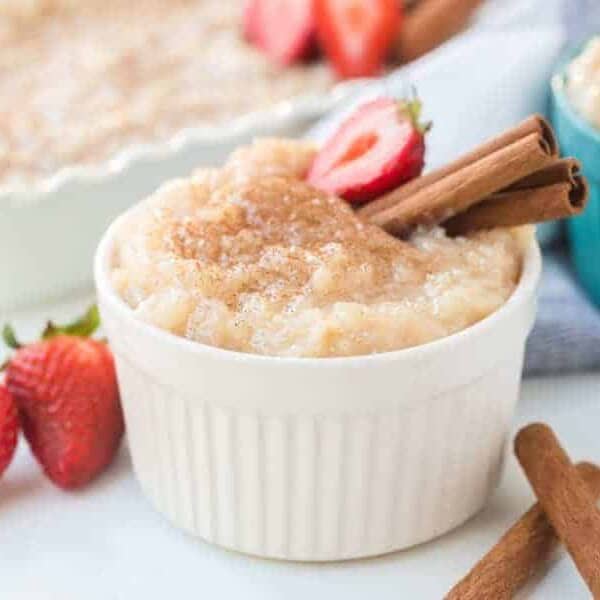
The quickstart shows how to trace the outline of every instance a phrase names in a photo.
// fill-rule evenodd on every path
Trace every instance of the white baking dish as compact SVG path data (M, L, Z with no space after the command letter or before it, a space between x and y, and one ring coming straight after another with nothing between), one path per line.
M173 524L210 542L245 553L283 559L319 561L345 559L381 554L429 540L464 522L483 506L496 485L503 460L505 442L519 390L525 341L532 325L541 261L536 242L527 249L521 281L508 302L498 312L459 334L413 349L361 357L321 359L274 358L226 351L179 338L136 319L128 306L114 293L109 280L113 233L119 221L105 235L96 255L95 278L104 325L115 356L135 472L147 497Z
M198 127L181 131L170 141L158 144L132 147L108 162L94 167L74 167L64 169L38 185L25 188L0 189L0 312L57 297L91 284L94 251L103 232L116 217L134 203L146 196L166 180L186 175L200 165L218 164L235 148L256 136L273 135L296 135L360 86L360 81L338 85L328 94L319 94L295 99L278 105L270 110L242 117L226 125Z

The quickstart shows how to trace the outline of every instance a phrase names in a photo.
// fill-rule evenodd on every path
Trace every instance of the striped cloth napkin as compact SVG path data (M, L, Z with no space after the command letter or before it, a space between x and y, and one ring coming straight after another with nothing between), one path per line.
M562 374L600 369L600 311L594 306L578 283L571 267L566 246L562 239L545 251L543 274L540 289L538 311L536 323L528 342L525 364L525 376Z

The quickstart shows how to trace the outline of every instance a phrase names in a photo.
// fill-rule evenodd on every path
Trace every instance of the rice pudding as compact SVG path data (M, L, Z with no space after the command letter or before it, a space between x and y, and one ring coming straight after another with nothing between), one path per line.
M324 357L359 355L394 350L421 344L458 332L494 312L511 296L520 276L523 251L531 236L531 229L500 229L449 239L441 228L419 230L404 242L359 219L345 201L310 187L302 179L315 155L315 148L306 142L286 140L261 140L234 153L222 168L199 170L192 178L168 183L123 218L117 229L111 275L115 289L140 319L173 333L205 344L248 353L279 356Z
M0 186L35 182L67 166L94 164L108 160L132 145L168 139L181 129L206 124L218 124L301 94L326 90L334 80L327 66L317 63L284 68L274 65L269 59L242 39L241 13L244 3L240 0L66 0L6 0L0 3Z

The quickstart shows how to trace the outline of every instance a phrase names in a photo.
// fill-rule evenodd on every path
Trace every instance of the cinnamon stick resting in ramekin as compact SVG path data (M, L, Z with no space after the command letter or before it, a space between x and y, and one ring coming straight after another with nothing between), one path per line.
M505 533L499 541L447 595L445 600L478 600L482 598L492 598L496 600L507 600L513 597L527 582L532 577L542 569L558 545L558 537L539 503L536 503ZM591 463L581 462L576 467L577 473L585 482L590 492L596 500L600 497L600 469Z
M543 138L552 156L558 156L558 145L552 129L545 119L538 115L533 115L499 135L483 143L476 148L450 163L431 172L414 179L409 182L360 208L358 214L365 218L390 208L421 191L421 190L495 152L531 134L538 134Z
M542 117L533 116L448 165L410 182L390 192L359 209L358 214L365 219L383 228L393 235L405 235L419 225L447 224L450 233L461 234L478 229L514 226L571 216L584 210L588 192L586 183L579 173L579 165L575 160L558 160L557 143L550 127Z
M584 207L588 193L587 183L579 173L580 167L579 163L573 159L560 160L505 190L494 194L466 211L444 222L445 229L451 235L463 235L473 231L498 227L511 227L538 222L543 222L577 215Z

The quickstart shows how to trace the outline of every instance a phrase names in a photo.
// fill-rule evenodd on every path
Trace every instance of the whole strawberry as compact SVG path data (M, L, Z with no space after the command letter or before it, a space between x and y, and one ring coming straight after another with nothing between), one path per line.
M49 323L41 341L24 346L18 346L10 328L5 328L5 337L17 350L7 366L6 383L17 404L20 414L23 431L35 456L50 479L58 486L67 489L77 488L91 481L106 468L115 456L124 432L124 425L113 359L106 343L86 338L98 325L98 316L95 307L82 319L70 326L61 328Z
M19 428L19 420L16 405L12 396L4 384L0 383L0 476L4 473L13 458L17 443Z

